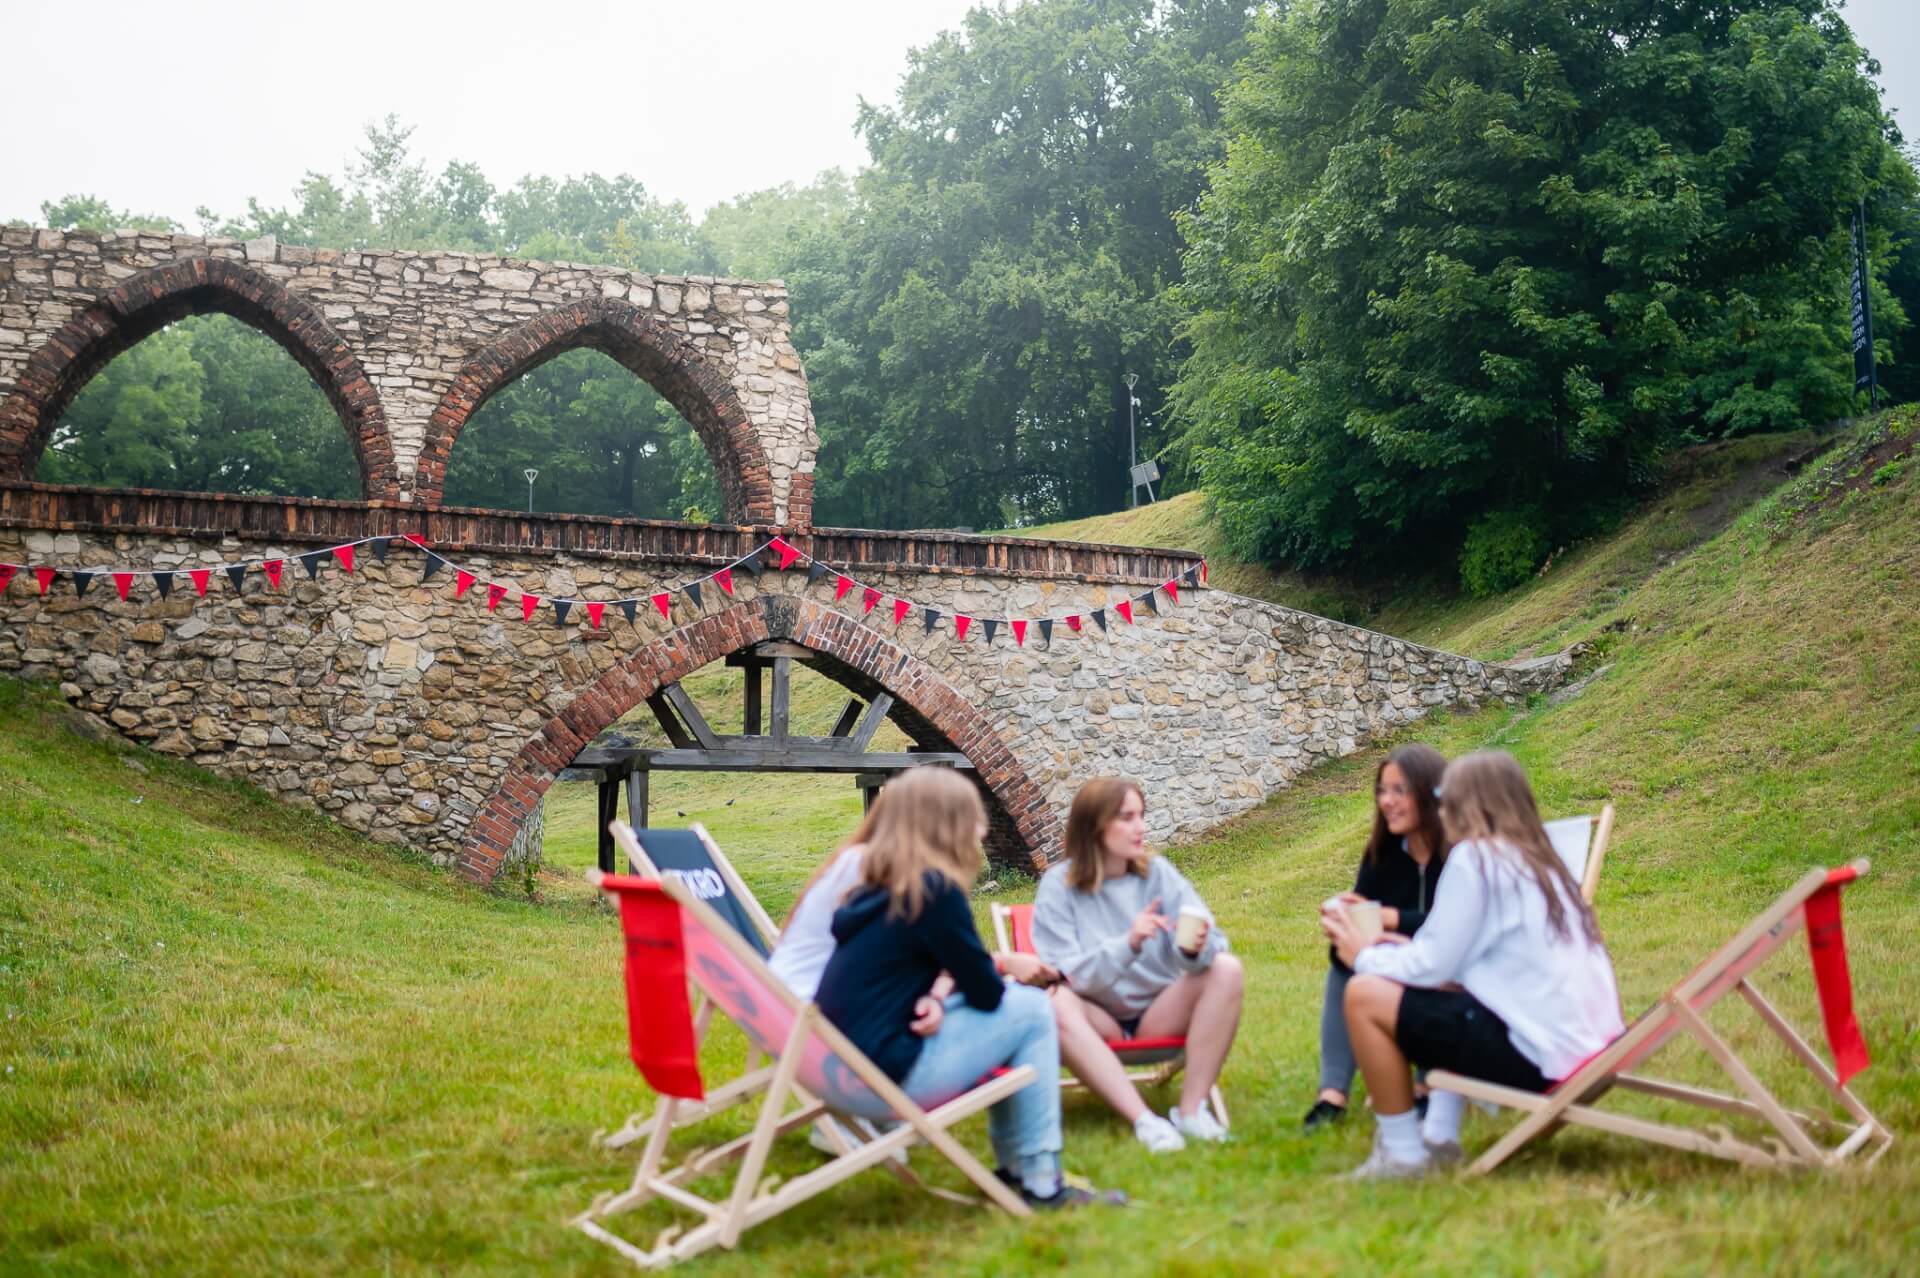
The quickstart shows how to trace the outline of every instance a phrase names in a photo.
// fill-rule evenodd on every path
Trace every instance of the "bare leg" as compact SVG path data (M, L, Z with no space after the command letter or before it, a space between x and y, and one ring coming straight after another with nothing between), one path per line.
M1186 975L1162 991L1140 1020L1139 1035L1146 1038L1179 1035L1187 1037L1187 1060L1182 1082L1180 1108L1185 1115L1195 1115L1214 1087L1234 1039L1241 1013L1244 985L1244 968L1233 954L1219 954L1205 971Z
M1058 1027L1062 1060L1084 1084L1129 1122L1136 1121L1148 1109L1106 1040L1123 1036L1119 1024L1103 1009L1077 996L1063 984L1055 986L1051 995Z
M1349 1034L1376 1115L1395 1116L1411 1111L1414 1104L1409 1063L1393 1037L1404 987L1384 977L1357 975L1346 985L1345 1004Z

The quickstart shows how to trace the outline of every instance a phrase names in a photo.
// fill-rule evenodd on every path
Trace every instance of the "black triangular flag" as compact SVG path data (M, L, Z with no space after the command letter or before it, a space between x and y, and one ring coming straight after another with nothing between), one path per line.
M160 596L163 600L169 597L172 586L173 573L162 571L153 574L153 579Z
M807 577L809 584L816 582L828 574L829 570L826 565L816 560L810 560L807 569Z
M1051 636L1054 622L1048 619L1043 619L1038 622L1038 626L1041 634L1042 639L1050 648Z
M1160 609L1157 600L1157 590L1150 590L1141 597L1149 608L1155 615L1159 615Z
M1096 623L1097 623L1104 634L1108 630L1104 609L1096 609L1091 614Z
M762 562L760 554L757 552L740 560L736 566L745 569L753 574L757 580L766 568Z
M700 607L702 603L701 589L698 582L689 582L684 588L696 607Z
M629 624L636 625L638 601L633 599L624 599L619 601L619 606Z
M925 633L932 633L941 615L936 608L926 607L923 611Z
M999 619L982 619L985 641L987 645L991 646L999 624Z
M371 540L372 549L376 559L383 563L386 559L388 549L391 539L387 537L378 537Z
M316 578L318 566L327 554L327 551L314 551L296 556L305 569L310 580Z
M432 551L425 551L426 562L422 572L421 581L424 582L428 579L439 569L445 565L446 561Z
M572 600L556 599L551 601L554 609L556 625L564 625L568 614L573 604Z
M75 570L71 573L76 589L76 597L83 596L88 588L92 579L99 574L92 572Z
M1187 570L1182 574L1181 579L1186 586L1191 587L1197 587L1198 570L1196 566Z
M244 580L247 565L239 564L226 568L226 572L233 584L235 591L239 592L243 590Z

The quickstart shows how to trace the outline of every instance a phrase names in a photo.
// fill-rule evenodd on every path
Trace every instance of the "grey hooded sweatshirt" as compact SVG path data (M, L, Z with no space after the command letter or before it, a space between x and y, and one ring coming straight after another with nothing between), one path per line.
M1136 954L1126 938L1134 918L1158 898L1158 912L1174 921L1182 905L1196 905L1214 919L1189 881L1163 856L1154 855L1144 878L1129 873L1107 879L1096 892L1083 892L1069 886L1069 865L1055 865L1040 881L1032 919L1034 946L1040 958L1060 970L1076 994L1090 999L1122 1021L1140 1016L1163 989L1185 974L1206 971L1218 954L1228 951L1228 940L1218 926L1211 927L1198 955L1190 959L1175 947L1171 931L1154 934Z

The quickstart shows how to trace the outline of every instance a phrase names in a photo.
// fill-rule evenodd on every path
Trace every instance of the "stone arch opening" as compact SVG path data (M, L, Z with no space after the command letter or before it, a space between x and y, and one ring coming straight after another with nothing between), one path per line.
M273 339L313 378L340 419L359 470L361 491L368 499L390 494L394 487L393 455L383 408L357 357L314 307L260 272L224 258L192 258L161 266L126 279L59 330L31 356L7 402L0 404L0 476L19 479L32 478L55 426L80 390L114 358L168 325L193 315L216 313L229 315Z
M565 306L531 320L470 359L441 400L430 419L412 482L417 500L438 505L444 500L447 461L462 430L489 397L523 374L568 351L589 347L613 359L652 387L694 428L716 470L725 518L733 523L774 523L770 464L761 441L726 374L692 344L629 302L605 299Z
M600 733L659 689L735 652L769 640L789 640L818 653L821 671L857 693L886 692L894 698L892 721L919 745L966 754L987 801L997 857L1042 870L1059 843L1060 823L1041 790L984 714L926 664L851 617L803 599L773 594L737 604L682 627L636 650L585 688L525 744L469 828L460 857L461 871L485 884L499 872L521 828L536 811L558 774Z

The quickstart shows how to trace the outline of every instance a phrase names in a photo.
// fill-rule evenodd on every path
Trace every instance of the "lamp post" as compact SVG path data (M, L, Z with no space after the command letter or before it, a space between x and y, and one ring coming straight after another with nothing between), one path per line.
M1129 477L1130 481L1129 500L1129 508L1137 506L1137 485L1134 481L1136 458L1135 429L1135 412L1139 403L1133 392L1138 380L1137 373L1127 372L1122 379L1129 393Z
M523 472L528 484L528 496L527 513L533 513L533 486L539 472L537 468L527 468Z

